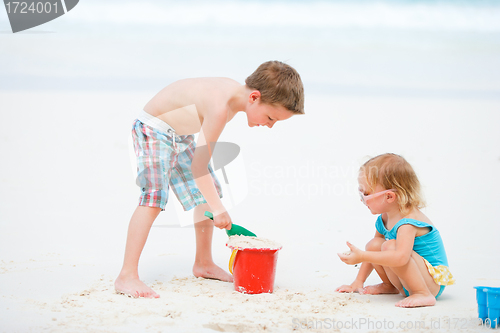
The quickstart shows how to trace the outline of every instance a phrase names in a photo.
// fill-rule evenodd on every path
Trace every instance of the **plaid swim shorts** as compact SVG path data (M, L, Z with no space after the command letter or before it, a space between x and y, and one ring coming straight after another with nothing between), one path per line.
M160 207L163 211L168 200L169 184L186 212L200 204L207 203L196 185L191 170L191 164L195 149L194 135L176 135L173 130L166 132L158 128L147 125L138 119L134 121L132 132L135 153L137 158L137 177L136 182L141 190L139 206ZM222 189L210 165L207 166L212 176L214 184L219 195L222 199ZM155 117L156 123L161 122L168 127L168 125Z

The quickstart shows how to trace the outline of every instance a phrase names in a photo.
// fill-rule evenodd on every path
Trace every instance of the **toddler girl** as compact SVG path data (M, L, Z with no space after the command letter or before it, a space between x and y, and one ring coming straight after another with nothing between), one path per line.
M349 265L363 263L355 280L351 285L343 285L335 290L339 292L358 292L362 294L400 294L408 296L399 302L395 306L408 307L433 306L447 285L453 284L454 280L449 270L446 254L440 234L434 225L419 209L424 205L420 192L420 183L412 167L403 157L393 154L383 154L369 160L360 169L358 180L361 200L373 214L379 214L375 224L376 230L375 236L366 246L365 252L346 242L351 251L347 254L338 254L341 260ZM381 284L362 288L364 283L374 268L382 280Z

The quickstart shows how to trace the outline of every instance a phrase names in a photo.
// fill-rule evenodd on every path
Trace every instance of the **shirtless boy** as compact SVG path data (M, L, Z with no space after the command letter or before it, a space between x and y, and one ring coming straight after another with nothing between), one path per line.
M302 82L298 73L290 66L278 61L270 61L260 65L254 73L247 78L244 85L228 78L196 78L177 81L164 88L146 104L138 119L134 123L132 132L138 167L137 185L142 189L139 205L130 219L123 266L115 284L116 292L136 297L157 298L158 294L141 281L138 274L138 262L153 222L166 205L169 183L185 210L194 209L196 252L193 274L197 277L211 278L231 282L232 276L216 265L212 259L211 249L213 226L230 230L232 222L220 199L222 195L219 183L209 164L213 147L227 123L239 112L245 112L250 127L261 126L273 127L276 122L288 119L295 114L304 114L304 94ZM204 217L204 211L211 211L215 217L213 222ZM196 144L193 134L200 132Z

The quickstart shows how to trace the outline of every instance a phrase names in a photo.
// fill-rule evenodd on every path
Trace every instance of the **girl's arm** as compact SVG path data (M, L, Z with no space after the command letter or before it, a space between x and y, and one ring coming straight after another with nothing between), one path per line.
M363 262L355 279L354 282L349 285L343 285L335 289L335 291L340 292L353 292L359 289L363 288L364 284L366 280L373 270L374 268L372 264L368 262ZM366 246L366 248L369 248L371 243L375 241L380 239L384 240L384 235L383 237L377 230L374 237ZM378 243L380 242L375 242Z
M356 277L355 282L357 282L357 284L361 284L361 288L362 287L364 283L373 270L373 265L369 262L363 262ZM378 248L376 249L380 250L381 245L385 240L384 236L377 231L376 231L373 239L369 242L367 244L365 247L366 250L373 251L378 251L373 248Z
M413 249L414 240L417 232L417 228L411 225L402 225L398 230L396 240L395 239L396 245L394 250L378 251L363 251L357 248L348 242L347 243L351 250L349 255L339 255L342 261L348 264L356 264L361 262L365 262L390 267L399 267L405 265L410 259Z

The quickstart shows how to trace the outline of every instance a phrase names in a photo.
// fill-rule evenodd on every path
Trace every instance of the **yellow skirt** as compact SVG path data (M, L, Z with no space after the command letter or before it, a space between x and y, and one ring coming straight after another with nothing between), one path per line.
M443 265L433 266L424 258L423 259L427 267L430 274L433 278L436 283L436 284L445 286L454 284L455 280L448 267Z

